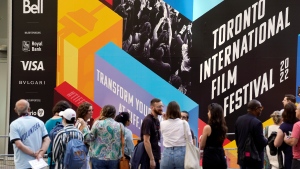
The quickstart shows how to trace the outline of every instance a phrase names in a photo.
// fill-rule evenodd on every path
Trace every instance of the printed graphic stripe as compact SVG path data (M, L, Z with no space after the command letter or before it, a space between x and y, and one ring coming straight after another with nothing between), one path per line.
M170 5L175 9L179 11L182 15L186 16L189 20L194 21L210 10L223 1L224 0L165 0L166 3Z
M111 42L105 46L95 53L109 63L125 75L132 80L149 93L156 97L163 98L170 97L177 100L185 104L187 106L182 108L190 110L198 105L186 96L177 90L167 82L136 60L131 56ZM156 84L151 83L149 82L155 82ZM171 99L166 99L169 100Z

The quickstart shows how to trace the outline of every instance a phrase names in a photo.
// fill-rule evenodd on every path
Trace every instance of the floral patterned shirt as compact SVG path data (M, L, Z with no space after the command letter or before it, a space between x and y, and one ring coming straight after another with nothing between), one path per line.
M104 120L99 120L95 121L90 132L85 128L83 129L84 139L90 146L90 151L89 153L90 157L99 159L100 160L116 160L120 159L122 155L121 152L121 128L124 136L124 126L120 123L116 122L113 118L108 118Z

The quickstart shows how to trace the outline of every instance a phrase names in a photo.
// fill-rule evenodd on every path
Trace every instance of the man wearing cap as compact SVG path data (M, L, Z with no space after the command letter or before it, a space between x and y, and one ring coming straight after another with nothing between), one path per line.
M76 117L76 113L73 109L69 108L65 110L60 112L58 116L62 116L62 122L64 126L64 128L58 132L58 133L54 139L53 144L53 161L56 163L55 166L56 169L62 169L63 167L64 155L66 146L65 144L69 142L69 140L73 139L77 139L83 141L83 136L79 129L77 129L74 125Z
M13 145L14 153L14 158L15 168L32 168L28 161L42 158L48 147L50 142L47 131L43 122L37 118L29 115L30 109L28 101L22 99L17 101L15 105L15 112L18 114L19 118L13 121L10 125L10 141Z

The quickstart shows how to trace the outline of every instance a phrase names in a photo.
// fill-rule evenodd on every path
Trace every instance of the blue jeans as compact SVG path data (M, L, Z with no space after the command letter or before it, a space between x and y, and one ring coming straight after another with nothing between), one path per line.
M163 152L161 161L160 166L160 168L165 169L184 169L184 160L186 149L186 147L184 146L179 146L177 147L164 147L164 151Z
M119 167L119 160L100 160L96 158L91 158L92 165L92 169L118 169Z

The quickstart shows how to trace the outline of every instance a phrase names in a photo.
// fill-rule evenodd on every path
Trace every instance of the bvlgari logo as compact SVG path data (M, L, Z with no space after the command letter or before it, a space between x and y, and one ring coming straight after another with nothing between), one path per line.
M27 81L21 80L19 80L19 85L46 85L46 81L42 81L30 80L32 81L28 80Z

